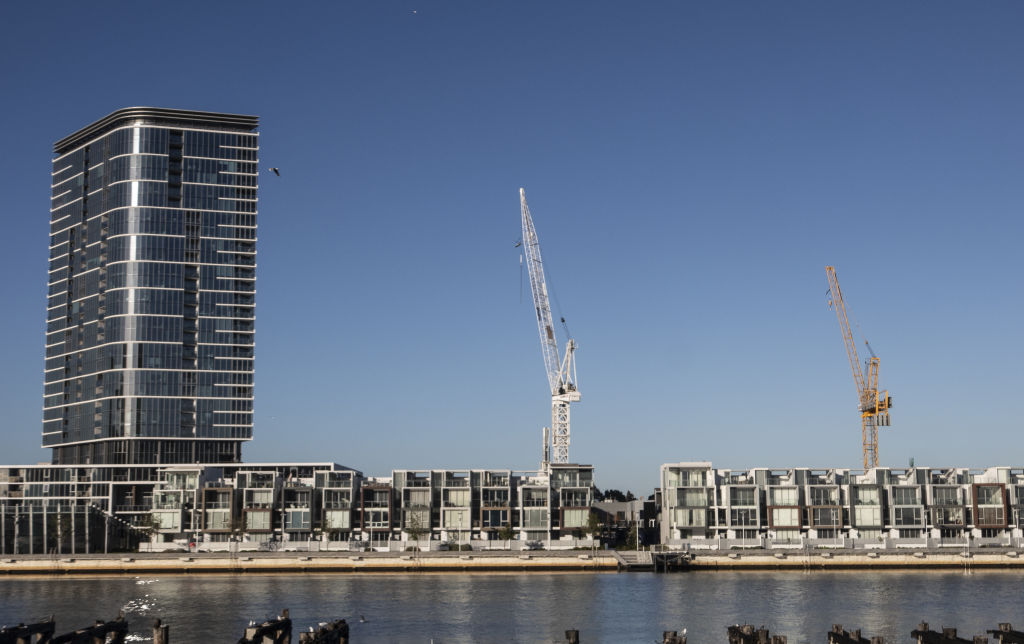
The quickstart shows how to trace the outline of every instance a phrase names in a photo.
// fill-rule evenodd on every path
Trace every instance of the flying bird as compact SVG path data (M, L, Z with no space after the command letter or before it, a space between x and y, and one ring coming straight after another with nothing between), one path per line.
M276 176L280 176L280 173L279 168L275 167L270 168L270 169Z
M520 240L516 240L518 241L514 242L514 248L517 248L521 246L522 245L522 241Z

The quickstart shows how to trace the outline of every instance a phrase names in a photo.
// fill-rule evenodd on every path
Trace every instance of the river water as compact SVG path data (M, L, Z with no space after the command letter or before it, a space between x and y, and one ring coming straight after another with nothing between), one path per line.
M932 627L957 626L961 637L972 637L1007 621L1024 630L1024 576L1021 572L773 572L614 573L378 574L231 575L62 578L0 578L0 624L10 624L55 614L59 633L90 625L97 618L110 619L124 608L132 630L148 638L153 617L170 624L171 642L237 642L250 618L259 621L289 607L296 632L319 622L346 616L352 624L350 642L455 643L564 642L565 629L579 629L581 644L660 641L661 631L687 629L690 644L726 643L726 625L747 622L788 637L790 643L824 643L832 623L863 630L864 636L882 635L889 642L911 642L910 632L922 620Z

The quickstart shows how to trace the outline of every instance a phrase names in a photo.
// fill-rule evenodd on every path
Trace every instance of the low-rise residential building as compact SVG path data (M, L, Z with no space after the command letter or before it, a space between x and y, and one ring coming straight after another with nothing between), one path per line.
M85 553L136 549L167 550L190 548L224 549L327 548L343 549L470 546L491 547L488 542L543 542L549 547L573 547L586 531L593 495L593 466L566 464L552 465L550 473L476 469L446 470L394 470L389 477L364 477L362 472L333 463L254 463L139 466L72 466L50 465L0 467L0 554Z
M660 538L667 547L743 547L749 545L781 547L825 543L838 547L872 547L936 545L960 546L972 541L980 545L1017 545L1024 536L1024 468L996 467L982 469L960 468L877 468L866 470L797 468L783 469L756 468L740 471L713 468L708 461L663 464L660 473Z

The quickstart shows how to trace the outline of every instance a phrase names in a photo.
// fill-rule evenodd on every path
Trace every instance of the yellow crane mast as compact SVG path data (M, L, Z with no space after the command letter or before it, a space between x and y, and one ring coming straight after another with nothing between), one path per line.
M865 340L871 358L866 363L866 378L861 366L845 306L834 267L825 266L829 284L830 302L836 313L853 374L858 396L858 406L861 418L863 449L863 463L865 470L878 466L878 450L877 427L891 425L889 411L893 403L888 391L879 392L878 386L879 360Z

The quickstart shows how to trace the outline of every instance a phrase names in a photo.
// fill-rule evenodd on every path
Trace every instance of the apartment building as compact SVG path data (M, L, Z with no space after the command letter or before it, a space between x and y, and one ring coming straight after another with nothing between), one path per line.
M1024 468L996 467L982 469L960 468L878 468L867 470L797 468L785 469L755 468L739 471L714 468L709 461L663 464L660 471L660 534L662 543L671 546L705 546L717 540L741 542L752 541L780 546L821 542L860 547L899 545L958 545L967 541L1005 543L1024 537Z

